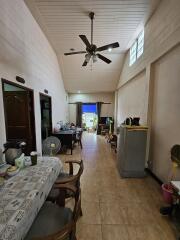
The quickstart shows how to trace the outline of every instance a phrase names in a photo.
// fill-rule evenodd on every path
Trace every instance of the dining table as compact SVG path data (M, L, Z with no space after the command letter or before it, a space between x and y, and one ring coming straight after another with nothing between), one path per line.
M62 147L66 146L65 147L70 149L71 150L71 154L72 156L74 146L76 139L76 135L77 133L75 129L69 129L67 130L61 130L57 132L53 132L52 135L53 136L57 137L61 142Z
M4 185L0 189L0 240L23 240L31 226L39 211L46 199L53 185L59 174L59 173L63 171L63 165L59 158L53 157L46 157L38 157L37 161L37 165L31 166L26 167L21 170L14 176L5 181Z

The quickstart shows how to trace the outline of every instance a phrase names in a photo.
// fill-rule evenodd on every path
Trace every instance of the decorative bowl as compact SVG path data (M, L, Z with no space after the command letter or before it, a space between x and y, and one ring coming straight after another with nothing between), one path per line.
M11 177L15 175L19 172L19 168L15 167L17 166L13 166L9 168L8 167L7 174L7 175Z

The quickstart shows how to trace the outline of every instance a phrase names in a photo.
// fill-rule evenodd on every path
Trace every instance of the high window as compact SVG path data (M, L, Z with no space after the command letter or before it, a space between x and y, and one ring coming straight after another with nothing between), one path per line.
M133 63L135 63L138 58L143 54L144 46L144 29L139 35L138 37L133 44L130 49L130 56L129 63L130 67Z

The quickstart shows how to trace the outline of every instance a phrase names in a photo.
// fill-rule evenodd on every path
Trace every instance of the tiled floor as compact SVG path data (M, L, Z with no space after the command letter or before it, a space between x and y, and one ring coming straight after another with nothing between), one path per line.
M83 141L83 149L81 152L80 147L76 147L72 155L61 155L61 160L74 159L83 159L85 168L81 181L82 191L82 201L83 217L80 218L77 225L77 236L78 240L176 240L174 232L168 218L162 217L159 213L159 208L163 203L160 190L160 187L152 178L148 177L141 179L121 179L116 168L116 155L107 142L104 137L98 136L92 133L84 133L82 143Z

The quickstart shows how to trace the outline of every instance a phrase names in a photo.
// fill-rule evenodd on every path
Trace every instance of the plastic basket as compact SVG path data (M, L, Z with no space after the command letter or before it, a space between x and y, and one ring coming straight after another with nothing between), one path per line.
M173 193L173 192L171 184L165 183L163 184L162 185L162 189L164 201L168 204L172 204L173 200L173 195L172 197Z

